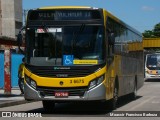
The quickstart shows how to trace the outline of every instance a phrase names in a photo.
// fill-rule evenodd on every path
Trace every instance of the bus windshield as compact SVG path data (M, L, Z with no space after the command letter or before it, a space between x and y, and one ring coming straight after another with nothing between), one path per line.
M44 66L63 65L63 60L64 56L68 55L69 56L73 56L74 61L75 60L97 60L99 64L100 63L104 60L104 28L101 26L88 26L84 24L80 25L74 26L53 27L29 28L27 28L26 38L29 46L26 48L28 48L28 52L29 64L39 66Z
M149 69L152 70L160 70L160 54L154 54L150 55L147 55L147 59L145 60L147 60L146 64Z

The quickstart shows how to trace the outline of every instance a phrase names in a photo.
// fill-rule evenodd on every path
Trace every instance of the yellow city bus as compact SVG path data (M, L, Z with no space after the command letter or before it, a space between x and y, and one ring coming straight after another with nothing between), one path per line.
M103 101L101 102L110 101L113 110L116 108L118 97L129 94L135 99L137 91L143 84L143 49L137 47L134 43L142 44L142 35L137 31L120 20L104 9L91 7L75 6L59 6L57 7L44 7L33 10L29 10L27 17L27 20L25 28L25 67L24 71L25 75L24 86L24 96L26 100L38 100L42 101L44 109L48 111L53 109L56 103L60 102L79 101Z

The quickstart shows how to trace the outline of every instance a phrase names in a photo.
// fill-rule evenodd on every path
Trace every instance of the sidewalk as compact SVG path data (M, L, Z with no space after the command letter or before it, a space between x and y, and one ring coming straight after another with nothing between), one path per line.
M4 94L4 90L2 89L0 89L0 109L2 107L6 107L16 105L27 103L29 102L25 101L25 100L23 95L20 95L21 92L20 91L18 88L15 88L11 90L11 95L6 95Z

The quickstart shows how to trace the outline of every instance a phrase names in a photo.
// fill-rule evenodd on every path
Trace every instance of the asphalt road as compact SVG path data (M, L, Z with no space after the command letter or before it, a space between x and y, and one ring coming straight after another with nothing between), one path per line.
M43 108L41 102L36 102L13 106L8 107L0 108L0 111L15 111L29 113L39 113L43 116L48 118L48 117L52 116L52 119L57 119L57 116L59 120L62 119L67 120L65 119L71 120L69 119L74 119L76 116L76 119L80 119L82 116L84 120L85 119L89 120L90 119L96 119L100 120L100 119L104 120L105 119L109 120L117 117L108 117L108 115L110 116L112 112L113 113L130 113L128 114L135 112L133 113L139 114L139 112L145 113L148 114L149 112L154 114L151 115L155 115L158 113L159 116L160 114L160 81L156 80L157 81L149 81L145 82L143 87L138 91L138 95L136 100L132 101L130 100L128 96L123 96L125 97L120 98L120 103L117 109L118 110L113 111L107 110L109 109L104 109L104 108L103 104L87 103L61 103L57 104L53 113L46 113ZM130 118L130 120L134 119L137 120L137 118L135 117L118 117L118 119L121 120L126 119L126 120ZM144 116L146 117L140 117L140 118L145 120L148 119L148 120L152 118L150 115L150 117ZM153 119L157 120L160 118L158 117L153 117Z

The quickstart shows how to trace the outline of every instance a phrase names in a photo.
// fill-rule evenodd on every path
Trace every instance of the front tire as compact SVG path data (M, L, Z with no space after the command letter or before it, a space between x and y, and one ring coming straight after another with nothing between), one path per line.
M135 100L137 97L137 86L136 81L134 85L134 90L131 94L130 96L132 100Z
M118 87L116 85L114 88L113 97L109 103L109 106L111 110L115 110L117 108L118 102Z
M55 103L54 101L48 100L43 100L42 102L44 110L47 112L53 112L54 111Z
M24 78L19 78L18 82L19 86L20 89L22 94L24 94Z

